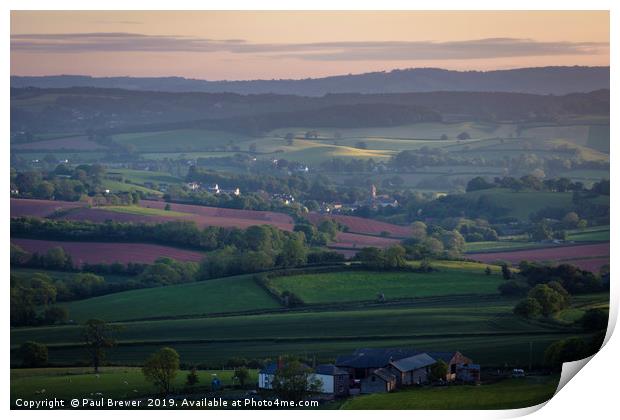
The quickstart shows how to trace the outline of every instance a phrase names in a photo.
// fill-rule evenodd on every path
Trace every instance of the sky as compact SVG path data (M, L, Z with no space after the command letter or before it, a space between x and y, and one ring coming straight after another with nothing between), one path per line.
M609 12L603 11L266 11L11 11L11 74L32 76L66 74L100 76L177 76L210 80L295 79L419 67L437 67L456 70L489 70L557 65L609 66Z

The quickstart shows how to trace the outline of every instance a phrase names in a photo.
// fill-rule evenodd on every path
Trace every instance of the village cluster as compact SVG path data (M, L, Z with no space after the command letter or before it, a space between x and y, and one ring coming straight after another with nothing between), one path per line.
M370 187L368 198L351 203L345 203L337 201L331 202L324 202L320 204L319 212L336 214L355 211L361 207L367 206L371 208L399 207L400 205L397 199L388 194L378 194L376 186L373 183ZM204 191L214 195L225 194L232 196L238 197L242 194L239 187L228 189L221 188L217 183L213 185L204 185L195 181L185 183L185 188L191 192ZM294 203L295 199L293 195L286 193L275 193L271 195L271 199L285 205L290 205Z
M314 367L308 378L309 381L319 380L320 386L320 393L338 398L359 394L383 393L414 386L430 384L432 381L431 368L440 361L446 362L447 368L446 376L435 381L442 384L456 383L480 384L480 365L474 364L471 359L458 352L422 351L407 349L362 348L355 351L350 355L339 356L334 364L324 364ZM264 367L259 373L258 388L264 390L270 390L278 370L284 367L284 362L280 360Z

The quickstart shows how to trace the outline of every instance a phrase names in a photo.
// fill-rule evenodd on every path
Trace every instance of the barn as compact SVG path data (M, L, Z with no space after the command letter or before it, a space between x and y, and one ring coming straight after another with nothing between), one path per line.
M436 363L436 360L434 359L426 353L422 353L410 357L390 362L389 369L395 376L399 387L403 386L416 385L422 384L428 382L430 370L430 367Z
M451 352L436 352L430 351L426 353L437 361L441 360L445 362L448 366L448 373L446 377L446 381L454 381L457 377L457 365L471 365L473 361L457 351Z
M351 355L345 355L337 357L335 365L340 368L348 371L352 378L361 380L368 377L373 374L376 369L385 368L393 361L403 359L421 353L414 350L396 349L368 348L356 349Z
M360 394L391 392L397 388L397 377L387 368L382 368L374 370L368 377L361 380L360 387Z

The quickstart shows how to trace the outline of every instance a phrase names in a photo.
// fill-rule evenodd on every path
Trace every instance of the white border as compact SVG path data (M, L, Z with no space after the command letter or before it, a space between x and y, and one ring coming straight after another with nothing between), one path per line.
M436 0L432 2L414 2L402 0L358 1L325 0L303 1L264 0L260 2L237 0L218 1L177 0L173 2L116 0L100 1L57 0L53 2L41 0L3 1L4 12L1 19L4 36L2 44L5 59L2 63L5 82L2 87L2 128L4 135L3 167L9 169L9 144L8 137L10 100L9 96L10 56L10 10L202 10L344 10L348 9L369 10L611 10L611 98L612 102L611 149L614 157L619 131L616 126L617 116L617 78L614 71L617 67L618 14L620 7L610 0L591 0L587 1L567 0L560 1L544 0L506 0L501 2L486 0L471 0L467 2L456 0ZM522 416L528 414L537 419L559 419L608 418L615 412L616 384L618 373L616 354L620 354L620 343L617 337L609 337L616 322L618 311L618 288L613 279L611 292L612 300L608 341L600 353L593 357L577 378L568 382L555 397L546 404L528 409L496 411L417 411L410 413L384 413L392 416L409 415L420 418L443 419L449 416L457 416L462 419L505 418ZM292 413L300 419L309 419L318 415L333 418L344 416L342 412L316 411L300 411L209 412L201 411L183 411L181 415L193 418L202 418L206 416L239 417L252 416L256 420L290 417ZM9 305L5 304L1 322L5 329L4 341L0 347L4 362L5 379L2 385L4 408L9 410ZM37 413L30 411L15 411L10 414L17 418L34 418L42 415L54 418L84 418L84 412L68 411ZM169 413L152 411L134 412L88 412L88 418L125 417L143 415L165 418ZM8 194L0 216L5 222L2 226L2 233L6 239L9 235L8 221L10 216ZM5 270L5 282L9 276L9 241L3 241L2 266ZM370 419L382 414L371 411L359 411L349 413L360 419ZM612 181L611 205L614 210L619 187ZM8 188L9 181L7 175L0 177L5 192ZM611 236L615 238L617 230L616 223L611 223ZM612 247L611 259L615 262L618 252ZM611 178L615 180L616 169L611 166ZM9 289L5 283L5 294Z

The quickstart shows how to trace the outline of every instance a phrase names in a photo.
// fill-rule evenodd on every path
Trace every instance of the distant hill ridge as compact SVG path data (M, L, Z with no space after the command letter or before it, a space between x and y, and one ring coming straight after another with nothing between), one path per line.
M111 88L146 91L219 93L226 92L242 94L290 94L306 96L321 96L331 93L398 93L444 91L495 92L512 92L561 95L570 93L589 92L610 87L610 67L585 67L581 66L565 67L557 66L488 71L456 71L434 68L419 68L326 77L322 78L231 81L212 81L179 77L97 77L74 75L42 76L11 76L11 87L16 88L30 87L51 88L86 87Z

